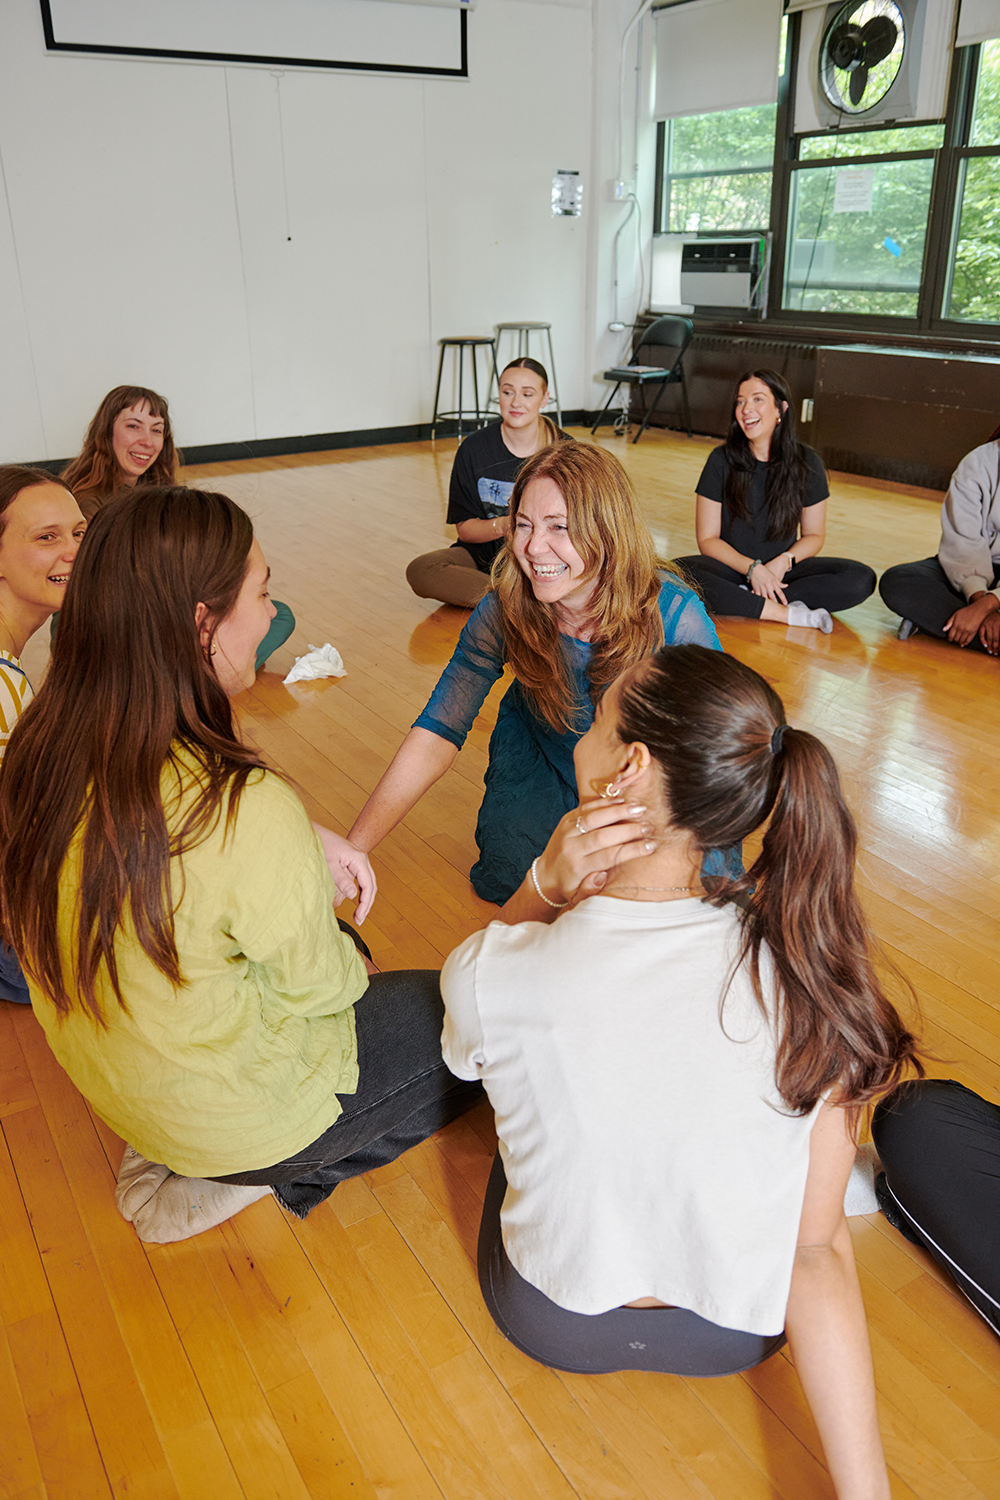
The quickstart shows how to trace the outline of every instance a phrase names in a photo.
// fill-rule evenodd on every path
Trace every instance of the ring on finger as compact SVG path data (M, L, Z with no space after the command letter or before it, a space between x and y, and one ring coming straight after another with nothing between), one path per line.
M576 819L575 825L577 832L581 835L585 835L588 831L583 819L582 815L578 815Z

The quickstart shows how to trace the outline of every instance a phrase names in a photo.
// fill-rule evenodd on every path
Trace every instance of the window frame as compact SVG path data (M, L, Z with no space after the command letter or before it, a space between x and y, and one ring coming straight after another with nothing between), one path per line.
M786 67L780 81L772 185L772 222L773 238L768 323L774 326L815 328L821 330L895 335L903 340L947 338L972 342L1000 343L1000 323L976 322L945 317L943 311L952 273L952 252L961 205L957 198L965 160L981 156L1000 156L1000 145L975 147L967 145L983 43L955 50L944 121L944 138L940 147L845 158L800 158L801 141L821 139L829 132L793 133L794 88L792 82L797 75L800 11L788 29ZM782 307L791 199L795 172L829 165L863 165L928 158L934 161L916 315L911 317L844 312L823 312ZM867 126L850 122L851 135L886 130L884 120ZM943 123L938 120L906 121L904 128Z
M751 167L736 167L697 171L670 172L666 171L670 120L660 120L657 125L654 207L654 236L676 233L694 233L694 231L674 231L669 228L671 194L670 185L674 181L742 176L758 176L766 174L771 175L771 199L767 222L754 226L742 225L715 228L704 232L706 238L728 237L741 234L767 234L773 214L774 191L773 172L773 159Z

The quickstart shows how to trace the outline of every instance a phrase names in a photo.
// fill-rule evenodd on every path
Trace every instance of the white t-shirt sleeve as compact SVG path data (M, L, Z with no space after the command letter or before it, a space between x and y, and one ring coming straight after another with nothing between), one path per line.
M442 1055L447 1066L457 1078L476 1080L485 1061L483 1032L476 995L476 965L486 934L482 931L474 934L450 954L441 972L440 985L445 1008L445 1016L442 1037Z

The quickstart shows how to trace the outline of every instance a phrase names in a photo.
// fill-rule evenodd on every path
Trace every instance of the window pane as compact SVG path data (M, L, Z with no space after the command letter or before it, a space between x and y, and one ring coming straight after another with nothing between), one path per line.
M943 144L945 125L941 124L870 131L837 132L831 131L821 136L803 137L800 142L799 160L813 160L831 158L851 158L866 155L940 148Z
M733 175L673 179L670 185L670 209L666 228L673 233L757 229L766 229L769 221L771 186L771 172Z
M1000 143L1000 40L993 40L982 44L970 144L978 146Z
M785 308L902 317L916 317L933 168L932 159L875 164L861 171L871 173L871 210L857 210L845 196L838 202L836 178L842 168L809 168L793 172L783 304Z
M968 158L964 163L964 183L960 195L961 211L955 249L949 302L944 316L965 321L1000 322L1000 213L998 207L1000 188L1000 157Z
M668 173L720 171L751 167L771 168L774 151L776 105L765 105L672 120L669 127Z

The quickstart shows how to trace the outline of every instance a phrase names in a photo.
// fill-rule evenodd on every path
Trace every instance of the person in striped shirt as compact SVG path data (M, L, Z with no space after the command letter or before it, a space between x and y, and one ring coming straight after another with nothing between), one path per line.
M19 656L28 640L61 605L74 560L87 524L72 493L46 471L15 465L0 466L0 761L16 723L34 694ZM0 943L0 998L29 1004L28 992L15 954Z

